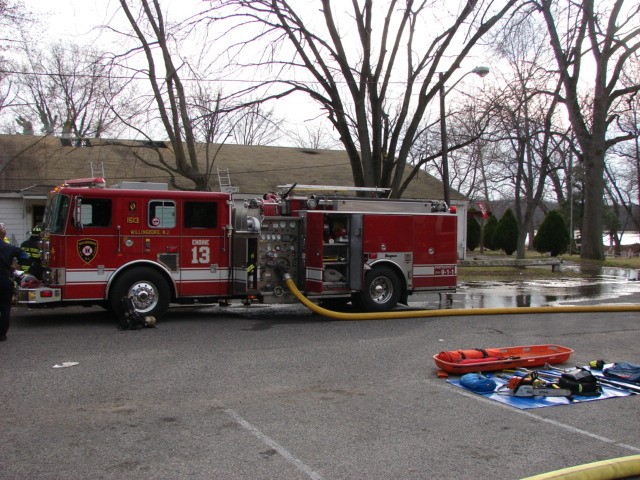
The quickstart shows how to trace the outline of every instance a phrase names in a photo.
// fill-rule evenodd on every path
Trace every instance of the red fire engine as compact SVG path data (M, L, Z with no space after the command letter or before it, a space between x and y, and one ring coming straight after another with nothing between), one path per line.
M347 196L359 191L363 194L381 193L381 189L284 185L281 194L269 193L262 198L239 200L229 193L170 191L165 185L129 182L107 188L104 179L73 179L51 192L46 208L41 247L41 260L45 271L41 287L20 289L19 303L56 305L99 304L122 315L122 297L129 296L140 313L160 318L171 303L226 302L231 299L241 299L245 302L284 303L296 301L286 287L281 272L288 271L299 289L311 299L345 303L350 301L367 311L385 311L407 301L408 294L421 291L450 292L455 291L457 268L457 217L441 203Z

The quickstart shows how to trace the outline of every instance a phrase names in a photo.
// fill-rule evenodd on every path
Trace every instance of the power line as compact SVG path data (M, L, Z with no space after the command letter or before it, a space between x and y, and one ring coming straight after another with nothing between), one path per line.
M136 74L131 76L121 75L102 75L78 73L63 73L59 72L55 73L11 70L1 70L2 75L18 75L38 77L86 78L94 80L100 79L121 80L131 80L144 81L149 80L149 75L139 76ZM181 77L179 81L188 82L227 83L263 84L274 83L312 85L321 85L321 82L314 80L296 80L276 78L271 80L263 79L257 80L234 78L236 79L224 78L207 78ZM353 82L332 78L332 82L337 84L346 85L352 83L360 85L360 81ZM389 81L388 84L407 86L409 82L399 80L397 81ZM154 80L159 81L163 81L168 80L164 77L155 77ZM379 83L375 81L365 82L372 85ZM416 86L422 83L415 82Z

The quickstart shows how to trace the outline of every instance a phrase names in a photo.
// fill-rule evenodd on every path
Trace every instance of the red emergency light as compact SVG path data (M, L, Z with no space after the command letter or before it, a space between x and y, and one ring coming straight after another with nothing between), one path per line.
M104 188L106 187L106 179L99 177L93 178L85 178L73 179L65 181L65 186L74 187Z

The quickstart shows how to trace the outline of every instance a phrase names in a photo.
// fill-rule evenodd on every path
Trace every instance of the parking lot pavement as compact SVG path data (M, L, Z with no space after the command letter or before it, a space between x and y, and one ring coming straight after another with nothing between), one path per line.
M515 479L564 467L640 453L638 396L522 411L459 389L438 378L432 356L441 350L549 343L564 345L576 350L566 367L598 359L639 363L640 314L636 313L595 313L462 317L354 322L332 321L310 314L300 306L282 307L176 308L153 329L119 331L110 315L98 309L15 310L8 341L0 345L0 443L0 478L25 479L170 479L183 478L206 479L366 479L413 478L463 479L472 478ZM66 361L78 364L59 369Z

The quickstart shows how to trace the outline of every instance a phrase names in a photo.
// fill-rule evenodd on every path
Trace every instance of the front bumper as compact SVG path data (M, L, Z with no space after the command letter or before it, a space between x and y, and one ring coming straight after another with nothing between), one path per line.
M18 291L18 304L44 304L56 302L60 302L62 300L61 295L61 289L57 288L41 287L36 288L20 288Z

